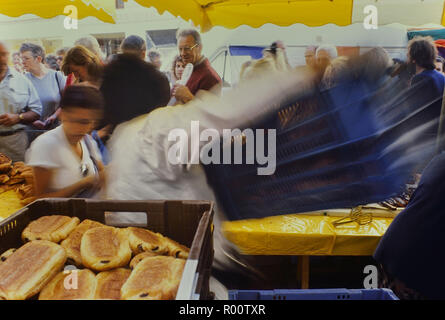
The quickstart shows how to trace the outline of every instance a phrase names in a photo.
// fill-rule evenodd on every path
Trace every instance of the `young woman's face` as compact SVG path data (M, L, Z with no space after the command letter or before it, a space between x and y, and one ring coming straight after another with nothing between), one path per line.
M184 70L184 66L183 62L179 61L177 61L175 65L175 75L178 80L182 78L182 75Z
M86 134L90 134L95 128L101 119L102 115L101 111L88 109L77 107L68 107L61 110L60 119L62 123L64 131L69 141L73 143L80 141Z
M74 74L75 78L80 80L81 81L88 81L89 79L87 68L87 67L83 65L79 65L71 64L69 66L70 71Z

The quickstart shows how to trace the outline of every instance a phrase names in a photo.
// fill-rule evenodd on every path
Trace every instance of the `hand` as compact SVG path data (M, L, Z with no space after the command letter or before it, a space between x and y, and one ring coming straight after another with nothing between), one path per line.
M193 94L190 91L187 87L183 85L175 84L172 90L172 96L173 96L179 101L186 103L194 98Z
M32 123L32 124L36 129L40 130L44 130L46 125L47 124L39 120L37 120Z
M5 113L7 114L4 114L0 115L0 125L8 126L12 126L19 123L20 121L19 115L17 114Z
M45 126L49 126L54 123L57 119L57 116L53 114L54 115L52 115L46 119L45 124L44 122Z

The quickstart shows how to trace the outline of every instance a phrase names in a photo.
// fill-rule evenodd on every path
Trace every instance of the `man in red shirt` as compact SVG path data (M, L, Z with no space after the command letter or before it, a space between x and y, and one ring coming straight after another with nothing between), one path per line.
M184 29L177 32L178 49L184 65L190 63L194 66L192 75L185 86L183 85L177 84L173 87L172 94L180 103L186 103L194 98L194 97L199 90L212 90L215 94L220 94L222 81L216 71L212 68L208 59L202 55L202 44L199 32L193 29Z

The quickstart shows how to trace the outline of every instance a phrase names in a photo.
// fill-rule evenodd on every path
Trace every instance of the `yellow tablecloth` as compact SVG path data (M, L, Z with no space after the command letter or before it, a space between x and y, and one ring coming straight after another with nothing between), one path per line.
M356 223L351 223L334 227L332 222L340 218L336 216L332 216L297 214L256 219L242 220L222 223L222 232L230 241L236 245L242 254L251 255L352 255L357 256L372 255L380 239L394 218L374 217L370 224L360 226Z
M24 206L20 203L20 199L18 195L15 191L11 190L7 191L0 194L0 221L5 218L6 218L17 211L23 207Z

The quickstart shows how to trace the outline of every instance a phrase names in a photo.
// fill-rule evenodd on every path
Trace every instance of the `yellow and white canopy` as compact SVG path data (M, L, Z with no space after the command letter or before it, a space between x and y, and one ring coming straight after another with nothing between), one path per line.
M398 23L411 26L417 26L427 24L445 24L444 13L444 0L132 0L146 7L154 7L161 13L166 11L185 20L190 20L203 31L209 30L214 26L222 26L228 28L235 28L241 25L248 25L256 28L268 23L284 26L300 23L310 26L319 26L331 23L342 26L363 22L366 16L365 9L368 5L374 6L377 10L379 25ZM0 0L0 14L15 17L25 14L35 14L43 18L49 18L64 14L65 7L72 4L77 8L79 19L89 16L93 16L103 21L111 23L115 22L115 0Z

